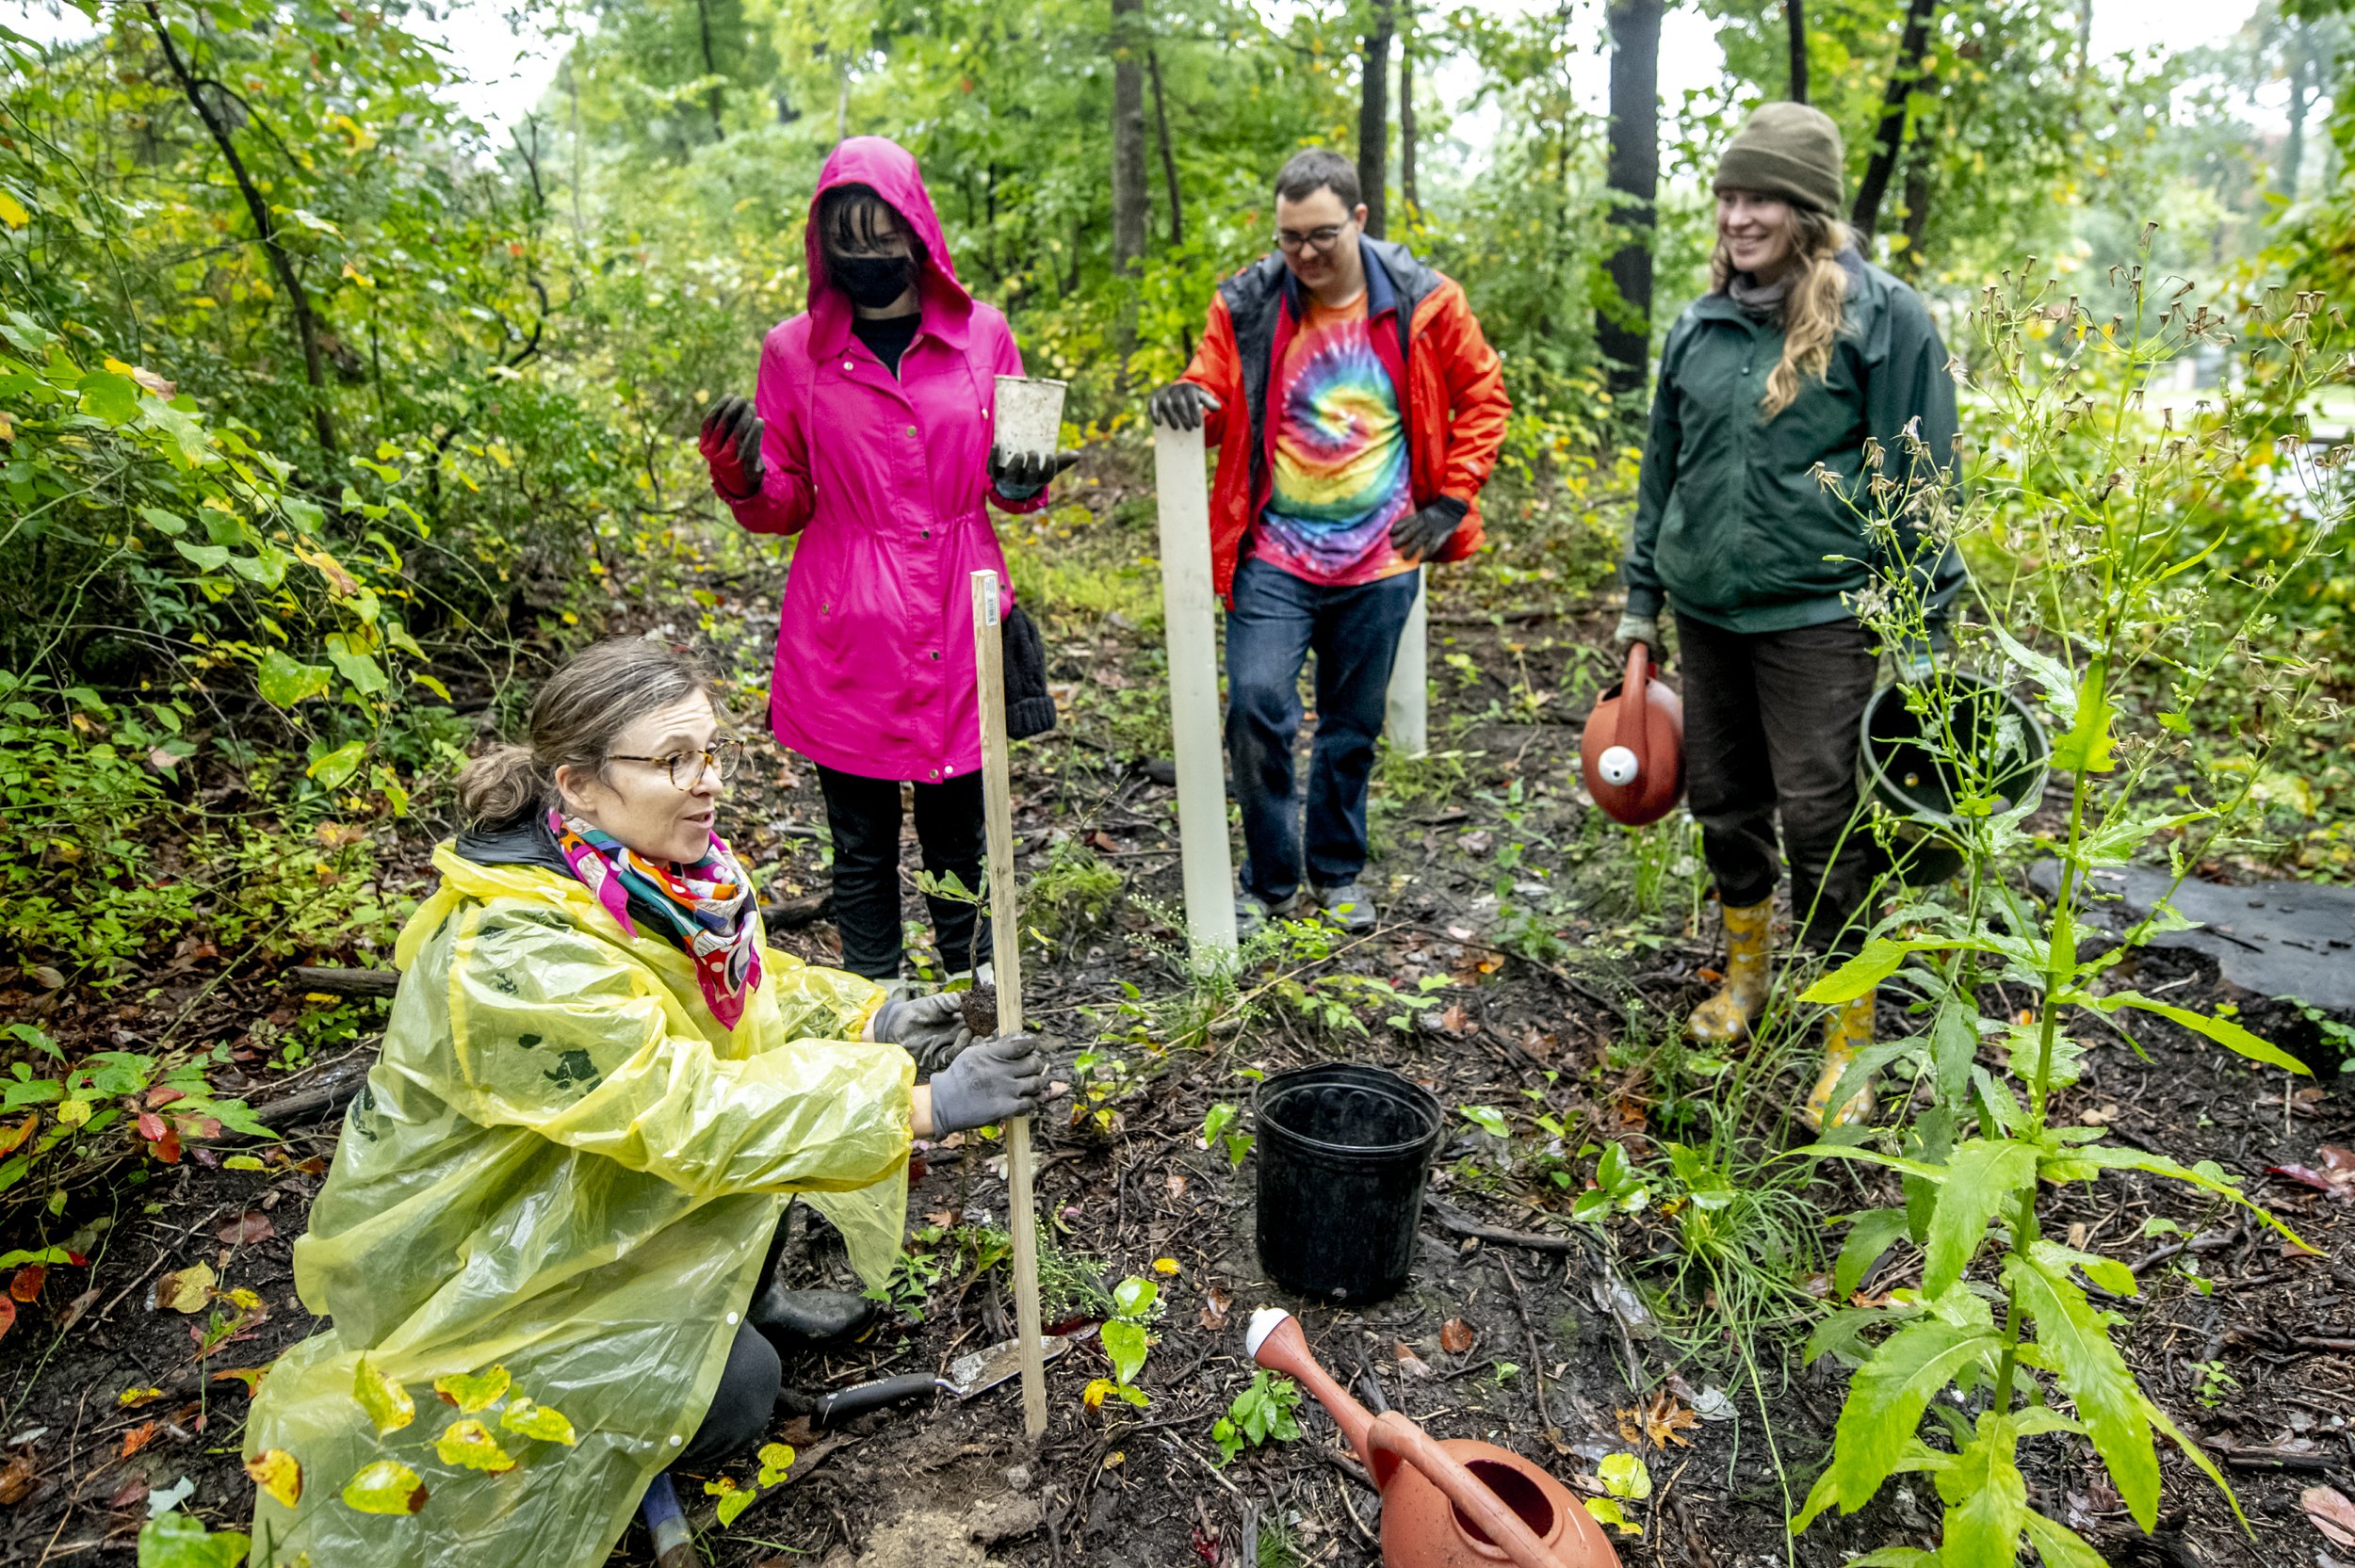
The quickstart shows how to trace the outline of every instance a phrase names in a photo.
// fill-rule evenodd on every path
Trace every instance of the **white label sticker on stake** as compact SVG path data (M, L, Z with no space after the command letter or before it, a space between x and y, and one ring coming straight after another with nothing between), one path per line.
M983 626L997 626L1000 623L999 582L995 573L985 570L974 574L986 579L978 597L979 610Z

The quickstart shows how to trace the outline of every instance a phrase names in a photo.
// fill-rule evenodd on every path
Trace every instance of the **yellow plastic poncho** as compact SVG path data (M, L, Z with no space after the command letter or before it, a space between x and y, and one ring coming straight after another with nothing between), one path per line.
M336 1568L589 1568L607 1560L650 1480L676 1456L706 1411L788 1194L802 1192L842 1231L860 1274L880 1285L898 1253L903 1230L914 1062L898 1045L855 1043L883 996L870 981L764 950L765 978L733 1032L713 1020L684 954L655 935L630 938L580 883L540 867L474 865L444 844L434 856L444 882L405 927L396 955L403 973L379 1061L348 1116L333 1165L293 1257L302 1303L334 1324L282 1357L254 1399L246 1450L284 1449L302 1465L304 1491L295 1510L257 1500L254 1562ZM479 1415L518 1466L497 1475L441 1462L432 1445L460 1413L432 1396L433 1379L482 1372L505 1366L515 1392L569 1418L577 1447L499 1430L500 1406ZM388 1457L410 1465L430 1495L415 1515L356 1512L338 1495L363 1466ZM404 1384L418 1401L414 1422L382 1438L352 1393L363 1354L370 1368Z

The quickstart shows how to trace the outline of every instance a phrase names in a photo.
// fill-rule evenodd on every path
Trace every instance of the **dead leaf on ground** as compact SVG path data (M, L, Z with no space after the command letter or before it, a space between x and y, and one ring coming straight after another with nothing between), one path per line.
M150 1488L143 1479L134 1478L122 1485L109 1499L109 1507L115 1510L127 1511L140 1504L148 1495Z
M1171 1172L1165 1176L1165 1188L1169 1196L1173 1198L1182 1196L1187 1189L1188 1184L1187 1178L1182 1173Z
M30 1449L19 1449L0 1466L0 1505L13 1506L23 1501L32 1491L36 1477L35 1461Z
M274 1225L267 1216L258 1210L247 1210L219 1228L216 1235L222 1243L234 1246L258 1243L272 1238L276 1234Z
M10 1282L8 1294L15 1301L28 1303L37 1300L41 1292L47 1270L46 1264L36 1263L26 1265L16 1270Z
M2301 1506L2313 1527L2333 1544L2342 1548L2355 1548L2355 1504L2336 1489L2327 1486L2315 1486L2301 1493Z
M1440 1018L1440 1026L1445 1032L1459 1037L1470 1034L1478 1029L1479 1024L1460 1003L1448 1005Z
M212 1300L217 1275L207 1264L200 1263L163 1276L155 1283L149 1305L152 1311L167 1310L191 1315L203 1311Z
M1690 1447L1690 1439L1681 1434L1687 1429L1697 1427L1700 1419L1694 1410L1685 1407L1675 1395L1665 1389L1656 1392L1648 1402L1634 1409L1617 1408L1618 1431L1623 1440L1632 1445L1648 1444L1664 1449L1669 1443Z
M1224 1287L1213 1285L1205 1292L1205 1303L1200 1314L1200 1325L1204 1330L1215 1332L1225 1328L1233 1301L1232 1293Z
M2270 1172L2312 1188L2341 1203L2355 1202L2355 1152L2341 1146L2326 1144L2320 1150L2322 1167L2319 1171L2300 1163L2268 1168Z
M1466 1320L1459 1317L1447 1319L1440 1329L1440 1347L1450 1354L1461 1355L1470 1352L1476 1338L1473 1329Z
M138 1425L124 1433L119 1457L128 1458L138 1453L152 1442L160 1430L160 1423L151 1420Z
M1394 1361L1403 1374L1411 1378L1427 1379L1433 1376L1433 1369L1404 1340L1394 1343Z

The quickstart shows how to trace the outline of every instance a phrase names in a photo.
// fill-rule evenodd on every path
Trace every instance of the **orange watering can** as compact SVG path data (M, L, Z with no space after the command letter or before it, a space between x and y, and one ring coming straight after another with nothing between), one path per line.
M1681 703L1677 694L1658 679L1648 646L1639 641L1630 646L1623 682L1609 688L1594 707L1582 736L1582 780L1597 806L1613 818L1631 827L1643 827L1666 816L1683 796L1684 783Z
M1381 1543L1385 1568L1476 1568L1507 1562L1519 1568L1617 1568L1617 1559L1605 1535L1577 1497L1541 1468L1509 1450L1470 1439L1437 1441L1396 1411L1374 1416L1346 1392L1316 1360L1296 1319L1278 1308L1262 1308L1252 1317L1245 1348L1259 1365L1290 1376L1312 1393L1339 1424L1382 1493Z

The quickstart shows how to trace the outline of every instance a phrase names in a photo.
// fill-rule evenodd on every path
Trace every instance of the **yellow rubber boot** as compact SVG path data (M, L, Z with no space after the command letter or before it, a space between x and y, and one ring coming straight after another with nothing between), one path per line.
M1697 1044L1730 1045L1749 1039L1751 1027L1764 1009L1769 990L1769 945L1772 900L1768 898L1746 907L1726 906L1721 910L1730 951L1723 988L1697 1007L1687 1021L1686 1037Z
M1862 995L1835 1007L1827 1019L1825 1030L1825 1057L1822 1071L1803 1107L1802 1117L1811 1128L1820 1132L1826 1125L1843 1126L1868 1119L1876 1107L1876 1098L1869 1082L1854 1090L1845 1103L1834 1109L1828 1104L1849 1066L1859 1053L1874 1043L1876 991L1868 990Z

